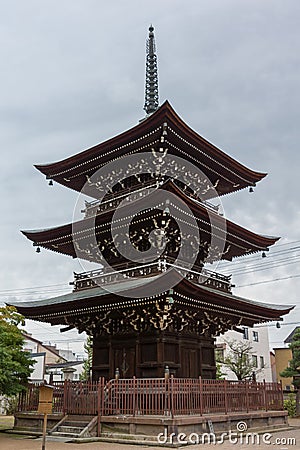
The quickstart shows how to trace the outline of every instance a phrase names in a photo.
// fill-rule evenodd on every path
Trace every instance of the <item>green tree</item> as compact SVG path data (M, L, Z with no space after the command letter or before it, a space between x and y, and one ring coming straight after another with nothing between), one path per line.
M23 316L18 313L14 307L7 306L9 307L0 307L0 395L11 396L18 394L23 389L27 382L28 378L33 370L34 361L30 357L30 353L23 350L24 339L21 331L18 327L24 324L25 321Z
M238 380L243 380L251 377L257 370L257 366L253 359L253 353L252 348L250 343L246 342L241 342L233 340L231 341L225 341L229 348L229 353L225 357L217 359L217 363L219 363L231 370L236 376Z
M92 367L93 347L93 340L91 336L88 336L84 348L87 355L87 357L83 365L83 371L80 376L80 380L85 381L89 380L90 378L90 372Z
M217 363L216 366L216 379L219 380L224 380L225 375L222 371L222 367L220 363Z
M293 336L292 341L289 346L292 351L292 358L289 362L289 366L282 372L280 374L281 377L292 377L293 379L292 385L294 385L296 392L296 415L300 417L300 328L297 328Z

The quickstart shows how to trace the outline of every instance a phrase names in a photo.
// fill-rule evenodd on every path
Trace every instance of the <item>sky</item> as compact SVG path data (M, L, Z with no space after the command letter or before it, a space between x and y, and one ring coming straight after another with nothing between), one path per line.
M226 217L260 234L282 237L263 261L274 261L276 248L287 249L286 258L295 257L286 264L264 270L260 254L252 260L262 270L237 275L233 279L236 295L271 303L296 305L296 309L285 318L280 330L272 323L269 328L272 347L278 347L300 319L300 271L297 247L300 243L299 174L300 158L299 151L300 133L299 118L300 96L300 3L295 0L184 0L134 0L109 2L98 0L31 0L2 2L0 21L0 75L1 223L0 243L1 255L1 302L31 300L70 292L73 273L83 271L79 262L43 249L39 255L19 230L46 228L70 222L78 194L56 184L52 188L33 165L61 160L107 139L137 124L144 115L145 41L150 23L155 27L159 73L160 104L167 99L187 124L208 140L233 157L252 169L268 173L251 194L246 190L221 198ZM84 338L74 331L60 334L58 328L28 321L27 328L36 338L81 352ZM232 267L243 267L239 260ZM224 264L224 271L231 270Z

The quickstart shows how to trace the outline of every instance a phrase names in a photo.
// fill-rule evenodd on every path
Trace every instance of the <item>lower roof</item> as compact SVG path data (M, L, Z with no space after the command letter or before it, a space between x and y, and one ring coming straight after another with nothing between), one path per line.
M79 316L105 310L109 311L135 307L141 305L145 306L161 299L165 295L170 291L159 292L159 286L168 275L173 282L173 288L174 304L184 302L186 310L211 309L227 314L240 315L249 319L253 324L268 321L279 320L295 306L289 305L272 305L247 299L224 292L193 282L182 277L175 268L166 273L148 277L133 278L123 281L79 291L48 299L25 302L13 302L8 305L16 307L19 312L28 318L56 324L66 324L65 317L72 316ZM145 293L145 287L149 290L157 286L157 294L147 297Z

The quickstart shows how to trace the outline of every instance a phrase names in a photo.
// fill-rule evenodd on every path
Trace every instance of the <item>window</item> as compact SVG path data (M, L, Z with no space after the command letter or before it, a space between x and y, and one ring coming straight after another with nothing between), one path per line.
M246 327L244 327L243 330L243 338L248 340L249 338L249 329Z
M264 358L263 356L260 356L260 368L263 369L265 367Z
M253 331L253 340L254 342L258 342L259 340L259 335L257 331Z
M256 355L252 355L252 362L254 367L257 368L258 366L258 359Z

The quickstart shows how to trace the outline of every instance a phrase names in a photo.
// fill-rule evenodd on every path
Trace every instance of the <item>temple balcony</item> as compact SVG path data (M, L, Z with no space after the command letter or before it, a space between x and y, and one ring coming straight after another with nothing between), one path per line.
M192 270L185 268L184 265L175 264L165 259L150 263L148 263L133 267L124 268L124 265L117 270L113 271L106 271L100 268L96 270L80 273L74 273L74 281L69 284L74 285L74 291L78 291L102 286L106 284L117 283L125 279L146 277L153 276L164 273L170 268L174 268L189 280L197 284L202 284L205 286L225 292L231 293L232 284L231 283L231 276L228 276L202 268L194 266Z
M104 199L100 200L95 200L91 202L85 202L85 208L81 212L85 214L85 218L92 217L100 213L116 209L122 201L126 199L126 197L130 195L130 201L136 201L141 198L147 196L155 189L156 189L167 181L165 178L159 180L151 178L138 184L135 184L125 187L117 192L106 194ZM215 205L207 200L201 201L197 195L193 193L193 191L184 186L180 186L187 196L191 198L217 214L219 213L219 206ZM180 183L175 180L175 184Z
M143 183L143 185L139 188L135 186L124 189L118 193L114 193L106 195L104 201L97 200L90 202L85 202L85 208L80 212L84 213L86 218L94 216L98 213L116 209L121 202L126 199L126 196L130 195L131 200L135 201L142 197L148 196L150 192L157 187L156 183L152 179L147 183Z

